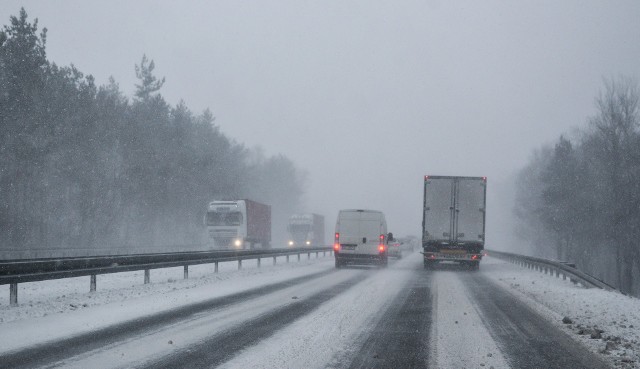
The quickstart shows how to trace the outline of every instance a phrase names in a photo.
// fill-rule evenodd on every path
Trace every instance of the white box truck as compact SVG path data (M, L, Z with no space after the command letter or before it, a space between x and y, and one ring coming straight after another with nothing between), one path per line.
M477 270L483 255L485 240L486 194L487 177L433 176L424 176L424 191L422 233L422 243L424 259L424 267L428 269L441 262L456 262Z

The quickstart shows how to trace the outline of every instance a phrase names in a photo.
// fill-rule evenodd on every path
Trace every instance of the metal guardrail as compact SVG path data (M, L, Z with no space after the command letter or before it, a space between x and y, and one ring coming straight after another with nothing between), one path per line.
M555 261L505 252L490 250L486 250L490 256L498 258L532 269L553 275L554 273L559 278L561 274L563 279L569 278L574 283L579 283L586 288L598 288L610 291L616 291L615 288L596 278L575 268L575 264L565 262Z
M218 272L219 262L238 261L238 269L242 269L242 261L256 259L258 268L263 258L272 258L275 266L277 257L286 256L288 263L290 255L297 255L299 262L301 254L307 254L309 260L313 252L318 257L320 252L332 254L333 249L329 246L316 247L244 250L222 250L194 252L161 253L111 256L83 257L7 260L0 261L0 285L10 284L10 305L17 306L18 283L39 281L84 276L90 276L90 292L96 291L96 275L104 274L144 270L144 283L148 284L150 280L150 270L155 269L184 266L184 279L188 278L188 265L214 264L214 273Z

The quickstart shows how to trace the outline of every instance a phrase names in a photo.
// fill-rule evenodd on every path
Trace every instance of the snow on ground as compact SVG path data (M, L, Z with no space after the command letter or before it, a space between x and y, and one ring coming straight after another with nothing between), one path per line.
M287 264L284 257L278 259L278 264L274 266L264 260L259 270L256 265L243 260L243 270L237 271L237 262L221 263L218 274L213 274L213 265L203 265L189 268L189 280L181 279L183 268L172 268L151 270L152 284L143 285L143 272L98 275L98 290L94 293L88 293L89 277L75 278L19 284L19 307L8 307L8 287L0 292L7 295L6 300L0 307L0 330L7 334L0 335L0 352L7 352L38 343L56 340L73 335L84 333L125 321L209 299L239 292L253 288L323 271L333 268L333 257L321 257L308 260L303 256L299 263L293 256L292 262Z
M299 263L294 256L288 265L284 257L278 258L278 265L272 266L271 259L264 259L259 270L255 262L243 261L243 270L237 271L237 262L221 263L218 274L213 274L213 265L190 266L188 279L184 281L182 267L151 270L151 284L143 285L143 272L98 275L98 290L89 294L89 277L85 277L19 284L19 307L8 307L9 286L0 286L0 330L7 334L0 335L0 352L6 352L33 344L94 330L109 325L192 303L334 268L333 257L303 258ZM493 258L488 257L483 261L481 272L512 293L580 342L586 345L619 368L640 368L640 300L614 292L583 288L564 280ZM335 347L347 348L363 325L372 325L378 318L374 312L382 311L397 291L391 287L402 284L410 274L410 265L420 258L409 257L391 265L389 269L363 281L362 285L325 303L314 313L297 321L233 360L230 365L248 363L259 353L265 367L291 367L336 364ZM436 273L438 293L434 306L438 315L434 329L439 341L434 347L434 355L440 361L461 360L446 351L448 341L467 340L486 343L475 352L467 353L495 368L503 367L504 359L481 327L482 323L471 313L472 302L463 295L447 294L461 286L440 287L447 283L459 283L456 278L440 280L440 273ZM468 336L441 335L441 324L455 324L455 320L479 329L471 330ZM299 360L308 356L302 354L283 360L282 350L320 356L304 363ZM303 336L294 342L287 338L296 331ZM564 317L571 319L571 323L562 323ZM328 350L316 350L319 345Z
M362 334L376 325L387 305L391 303L400 290L415 273L416 258L405 258L391 264L385 270L373 270L369 277L350 289L323 304L315 311L300 319L253 347L247 348L235 358L224 364L221 368L329 368L344 367L345 359L353 355L360 347L357 343L362 341ZM338 274L351 272L358 269L351 268L339 271Z
M333 257L324 256L320 253L317 261L313 253L310 260L303 254L299 264L295 255L290 257L290 263L286 263L286 257L277 257L277 264L273 266L272 258L263 258L259 270L256 260L243 260L242 270L238 271L237 261L219 263L219 273L214 273L214 264L193 265L189 267L189 279L183 279L183 267L155 269L150 271L151 284L143 285L144 272L140 271L97 275L97 292L89 293L89 276L18 284L18 307L9 307L9 285L0 285L0 323L23 319L77 311L93 306L179 290L189 289L199 286L222 282L232 279L261 275L270 275L285 270L303 268L311 263L333 261Z
M248 321L275 309L281 308L336 285L362 273L362 270L350 270L343 273L334 273L324 276L320 279L321 283L316 279L302 283L239 303L198 314L177 324L169 324L131 339L114 343L108 347L104 347L65 360L61 365L65 368L127 368L136 367L152 360L161 360L166 355L170 355L184 350L188 350L211 336L213 332L222 332L234 330ZM261 368L263 359L258 355Z
M600 353L603 357L617 367L626 368L640 368L640 299L598 289L587 289L573 284L569 281L493 258L486 257L481 268L483 274L494 280L518 297L527 301L531 307L555 323L578 341L590 347L592 351ZM570 318L571 323L562 323L564 317Z
M439 368L473 368L482 367L499 369L510 367L479 316L473 302L466 293L459 293L467 290L459 276L461 271L439 271L433 275L435 279L432 285L432 293L435 298L433 320L430 345L431 343L430 367Z

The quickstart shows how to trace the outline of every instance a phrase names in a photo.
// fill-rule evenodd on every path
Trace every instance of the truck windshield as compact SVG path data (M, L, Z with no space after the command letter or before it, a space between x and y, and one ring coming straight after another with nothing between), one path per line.
M238 212L208 212L206 218L208 226L236 226L242 224L243 220L242 213Z
M310 225L306 224L291 224L289 227L290 232L295 233L305 233L309 231L310 229Z

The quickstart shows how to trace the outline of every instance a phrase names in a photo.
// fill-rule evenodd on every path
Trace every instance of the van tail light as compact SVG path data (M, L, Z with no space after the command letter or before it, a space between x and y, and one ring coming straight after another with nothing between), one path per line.
M337 232L335 233L334 244L334 249L335 251L339 251L340 247L339 240L339 233Z
M385 247L384 242L385 235L381 234L379 237L379 250L380 252L384 252L385 251Z

